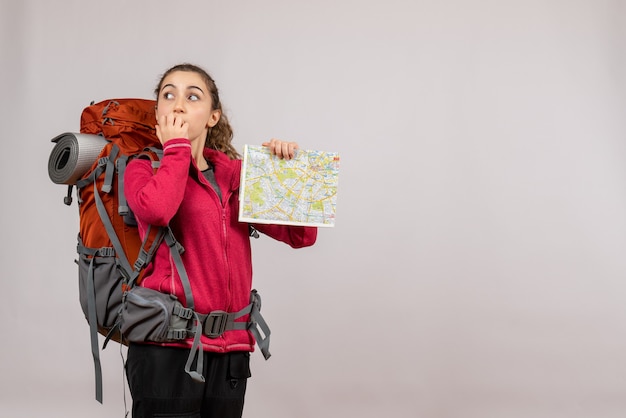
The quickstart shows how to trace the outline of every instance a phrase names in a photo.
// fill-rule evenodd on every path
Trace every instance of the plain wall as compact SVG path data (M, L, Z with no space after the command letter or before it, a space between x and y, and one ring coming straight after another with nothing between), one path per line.
M450 0L188 1L88 1L0 0L1 139L0 157L2 301L0 305L0 417L124 416L122 350L116 344L103 351L105 405L96 403L87 324L79 307L75 248L79 209L63 205L64 187L51 183L46 170L53 136L77 129L81 110L90 102L119 97L149 97L163 70L185 60L207 67L216 80L240 150L273 137L297 141L305 148L341 152L336 227L321 229L315 247L295 251L266 237L253 242L255 285L263 295L263 311L273 330L270 361L255 353L244 416L257 418L410 417L441 418L623 418L626 414L626 164L626 1L617 0Z

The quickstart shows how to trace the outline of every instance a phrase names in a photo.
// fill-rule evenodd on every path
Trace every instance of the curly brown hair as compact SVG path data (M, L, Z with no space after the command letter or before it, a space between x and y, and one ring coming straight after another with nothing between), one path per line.
M213 110L219 110L221 115L217 124L208 131L205 146L225 153L232 159L238 159L242 158L232 144L233 134L233 130L226 116L223 111L221 102L219 98L219 92L214 80L205 70L196 65L188 63L183 63L174 66L164 72L154 92L157 99L164 79L173 72L181 71L188 72L193 72L201 76L208 87L211 97Z

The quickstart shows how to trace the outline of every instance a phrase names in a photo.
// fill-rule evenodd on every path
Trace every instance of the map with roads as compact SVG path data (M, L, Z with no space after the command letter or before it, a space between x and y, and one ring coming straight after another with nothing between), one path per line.
M271 155L267 147L245 145L241 178L239 220L243 222L314 226L323 227L334 227L340 158L338 153L298 149L294 158L288 161Z

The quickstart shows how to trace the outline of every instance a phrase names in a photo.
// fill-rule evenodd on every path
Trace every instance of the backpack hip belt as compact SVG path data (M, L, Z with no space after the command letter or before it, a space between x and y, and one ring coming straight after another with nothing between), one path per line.
M261 306L261 297L254 288L251 292L251 301L247 306L237 312L230 313L225 311L219 310L212 311L207 314L200 314L188 308L184 308L181 304L176 304L172 313L172 318L168 332L168 336L172 339L186 339L193 335L194 330L193 323L194 318L200 322L201 326L202 334L212 339L217 338L227 331L236 330L249 330L253 335L265 359L270 358L269 345L270 329L260 312ZM174 317L180 318L188 324L183 330L180 326L181 322ZM235 320L249 314L249 320L244 322Z

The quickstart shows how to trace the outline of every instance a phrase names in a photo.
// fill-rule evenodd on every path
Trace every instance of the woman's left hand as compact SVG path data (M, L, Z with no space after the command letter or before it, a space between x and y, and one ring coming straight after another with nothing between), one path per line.
M289 160L294 158L296 151L299 147L296 142L290 142L282 141L273 137L269 142L264 142L262 145L269 148L271 154L275 155L279 158Z

